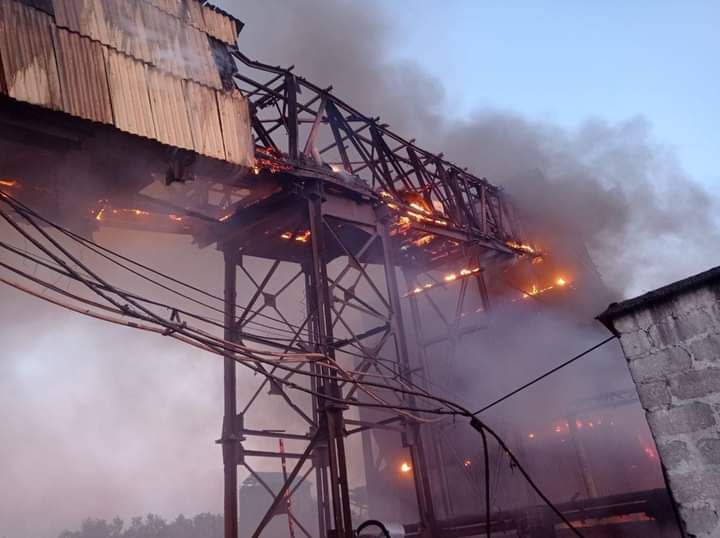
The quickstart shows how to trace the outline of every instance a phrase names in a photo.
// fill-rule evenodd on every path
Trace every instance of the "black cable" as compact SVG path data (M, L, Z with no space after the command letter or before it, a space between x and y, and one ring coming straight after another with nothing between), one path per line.
M127 257L67 229L45 218L18 200L4 192L0 191L0 198L5 198L7 203L26 218L26 213L30 214L74 241L82 244L87 248L110 262L143 279L159 287L197 304L223 314L223 310L184 294L132 269L112 258L109 254L129 263L133 264L151 273L199 293L224 303L224 299L207 291L162 273L131 258ZM235 307L275 322L285 324L295 329L299 327L255 310L251 310L236 304ZM268 327L278 331L291 332L280 328Z
M449 409L425 409L389 404L375 404L366 402L350 401L343 398L336 398L298 385L273 375L259 365L255 366L239 359L237 355L242 355L254 362L271 364L275 367L292 371L296 373L304 373L270 361L264 360L252 354L227 347L227 343L210 337L188 334L186 328L166 321L129 298L103 280L68 252L41 229L26 215L22 215L26 220L60 251L99 282L113 290L112 293L128 300L151 317L148 318L137 313L99 292L77 272L23 231L2 212L3 217L20 233L67 270L94 292L99 294L118 308L120 312L152 323L156 323L195 341L223 356L231 359L279 383L316 396L322 399L342 404L398 410L405 410L438 414L463 415L471 419L471 426L482 434L485 447L485 456L486 474L489 465L484 430L492 435L517 466L529 484L541 498L577 536L583 537L559 510L541 491L503 441L494 431L478 419L475 415L509 397L585 355L615 337L611 337L530 382L474 414L460 405L446 399L414 391L409 391L377 383L352 381L359 385L374 386L402 393L415 395L442 403ZM317 373L306 373L312 377L338 380L337 375L328 376ZM489 504L489 495L486 494L486 504ZM486 476L486 489L489 484ZM489 526L489 509L487 514Z
M543 501L562 521L577 537L583 538L583 536L542 491L531 478L527 472L497 433L481 421L477 417L470 415L470 425L479 432L487 431L498 443L503 450L507 453L527 482Z
M585 356L614 339L617 337L611 336L607 338L557 366L519 387L507 394L499 398L472 414L474 416L479 414L502 402L543 379Z
M374 526L379 528L383 534L384 538L391 538L390 534L388 530L383 523L377 520L367 520L358 527L356 531L357 536L359 537L361 532L365 529L369 527Z
M487 438L484 429L481 428L480 431L482 438L484 463L485 481L485 504L486 526L486 538L491 538L491 508L490 495L489 456Z

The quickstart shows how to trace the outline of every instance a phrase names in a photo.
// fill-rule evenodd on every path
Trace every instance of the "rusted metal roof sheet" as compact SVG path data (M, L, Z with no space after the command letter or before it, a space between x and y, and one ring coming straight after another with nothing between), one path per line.
M237 26L235 21L212 7L205 5L203 8L203 16L204 16L206 32L217 39L231 45L235 45L237 40Z
M195 150L199 153L224 160L226 159L215 91L187 80L185 86L187 104Z
M183 85L182 81L152 68L149 72L149 83L150 99L155 127L158 140L169 145L190 150L194 149Z
M53 0L58 26L91 38L128 55L157 67L180 78L193 80L217 89L223 87L220 78L204 28L203 8L193 0L182 9L179 17L167 12L169 3L150 2L143 0ZM218 19L216 25L222 28L227 25ZM221 15L215 14L216 18L226 19ZM233 24L231 19L227 19L227 24Z
M254 157L254 146L251 137L249 106L247 102L237 90L231 94L217 92L217 96L226 157L229 162L246 166L252 166Z
M102 46L88 38L80 36L63 29L57 29L55 46L60 82L62 90L62 110L76 116L90 120L106 123L113 123L112 109Z
M147 79L147 66L109 48L105 48L105 55L111 99L113 109L114 123L119 129L134 134L151 138L157 138L151 109Z
M2 1L0 5L0 55L7 94L18 100L54 109L61 109L61 95L52 35L55 30L51 17L43 12L16 2Z
M219 69L211 46L221 47L220 43L194 27L205 21L205 7L192 0L128 0L51 0L60 27L56 26L52 16L23 2L12 0L0 0L0 92L22 101L65 112L80 118L112 125L125 132L153 139L165 144L245 166L252 166L254 153L247 101L238 91L223 92ZM178 12L180 17L165 12L175 4L195 7ZM179 17L193 21L191 25Z

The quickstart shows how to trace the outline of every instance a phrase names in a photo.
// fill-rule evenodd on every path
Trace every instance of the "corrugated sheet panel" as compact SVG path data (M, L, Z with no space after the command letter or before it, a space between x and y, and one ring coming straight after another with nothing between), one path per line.
M204 16L206 32L217 39L231 45L235 45L237 38L235 22L230 18L215 10L207 6L203 6L203 16Z
M72 31L91 38L104 44L111 45L114 32L110 28L104 2L100 0L52 0L57 27L66 28Z
M180 14L186 21L168 12L173 3L169 1L119 0L53 0L56 12L57 25L91 38L128 55L157 67L180 78L193 80L217 89L223 88L206 34L201 32L204 26L203 9L195 0L189 1L184 9L180 0L173 1L180 6ZM195 26L196 22L200 26L200 30Z
M108 41L104 44L123 52L137 59L152 63L151 47L148 38L143 12L144 2L132 1L103 0L103 9L108 21Z
M57 29L55 47L60 81L62 92L62 109L70 114L91 120L106 123L113 123L112 110L102 46L96 42L63 29Z
M195 150L199 153L224 160L226 159L215 91L190 81L185 81L185 88L186 99Z
M54 109L62 108L61 94L52 36L55 29L50 16L43 12L16 2L4 0L0 4L0 53L7 94L16 99Z
M194 149L193 141L183 85L182 81L151 68L148 73L149 79L150 99L155 127L158 140L166 144L190 150Z
M232 93L217 92L217 97L227 161L246 166L252 166L254 162L254 147L251 135L249 109L247 101L237 90Z
M147 79L147 66L129 57L108 48L104 48L115 125L120 129L131 133L151 138L156 138L156 134L151 109Z
M204 20L204 15L202 7L196 0L181 0L180 2L183 6L184 13L182 18L190 25L201 32L206 32L206 24Z
M183 16L183 8L184 6L182 0L146 0L151 4L163 11L181 20Z

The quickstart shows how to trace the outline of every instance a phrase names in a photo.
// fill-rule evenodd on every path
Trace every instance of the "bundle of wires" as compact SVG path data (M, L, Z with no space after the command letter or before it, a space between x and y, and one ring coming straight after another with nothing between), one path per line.
M111 283L63 245L61 241L70 241L156 286L204 309L224 313L222 309L207 303L206 299L225 300L202 289L167 275L100 245L47 219L5 192L0 191L0 217L26 241L34 246L37 254L0 240L0 249L78 283L94 295L95 300L61 288L9 262L0 261L0 267L42 288L40 292L28 285L0 275L0 282L28 294L74 312L110 323L158 334L236 362L279 386L308 394L320 400L350 406L374 408L398 415L408 420L420 423L437 421L451 415L469 418L471 426L481 434L485 467L489 467L487 434L491 436L506 453L538 495L577 536L582 536L537 486L499 435L473 413L458 403L431 393L379 361L377 366L385 368L388 374L361 372L341 367L330 353L333 344L312 343L306 325L293 325L258 311L253 311L234 305L249 318L260 317L267 321L282 322L290 328L287 337L242 331L237 334L242 340L257 344L252 346L213 335L212 330L227 329L224 323L201 313L127 291ZM345 383L363 393L366 399L333 396L313 389L310 383L302 384L289 380L294 374L310 379ZM485 479L486 533L490 537L490 481ZM282 331L277 326L251 319L247 324L277 332ZM275 374L278 370L286 372L284 376ZM393 395L396 400L390 401L387 395ZM304 334L308 341L300 340Z

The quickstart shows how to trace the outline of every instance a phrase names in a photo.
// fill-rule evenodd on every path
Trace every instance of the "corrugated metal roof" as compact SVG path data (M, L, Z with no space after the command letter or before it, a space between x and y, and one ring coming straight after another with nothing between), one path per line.
M203 6L203 14L205 22L205 28L207 33L219 40L235 46L237 39L237 27L235 21L217 10L209 6Z
M232 95L217 91L217 96L222 130L227 161L246 166L252 166L254 157L254 146L251 139L250 118L248 103L237 90Z
M125 132L157 140L171 146L193 150L199 154L247 166L253 164L253 149L247 102L237 91L230 94L207 86L222 87L216 61L206 34L142 0L52 0L63 29L56 26L51 16L23 3L13 0L0 0L0 91L19 100L53 109L59 109L81 118L113 125ZM187 16L196 22L204 12L196 10ZM180 0L152 0L169 4ZM154 62L144 62L142 58L151 58Z
M147 66L109 48L104 48L115 125L120 129L131 133L151 138L156 138L156 133L154 125L147 81Z
M194 149L183 85L182 81L152 68L149 72L149 81L150 99L155 127L158 140L169 145L190 150Z
M88 38L80 36L63 29L56 29L56 54L62 94L62 109L70 114L91 120L106 123L112 123L113 119L108 83L102 46Z
M128 55L153 65L180 78L193 80L217 89L223 87L204 29L203 8L193 0L180 10L180 18L168 11L170 4L165 2L134 0L53 0L56 12L57 25L89 37ZM233 24L231 20L210 10L217 21L213 24L221 29Z
M224 160L226 159L219 117L217 101L215 91L190 81L185 81L186 99L192 132L194 147L197 152Z
M52 37L55 28L49 15L36 9L14 2L2 1L0 5L0 54L6 87L6 91L12 98L53 109L61 109L61 95Z

